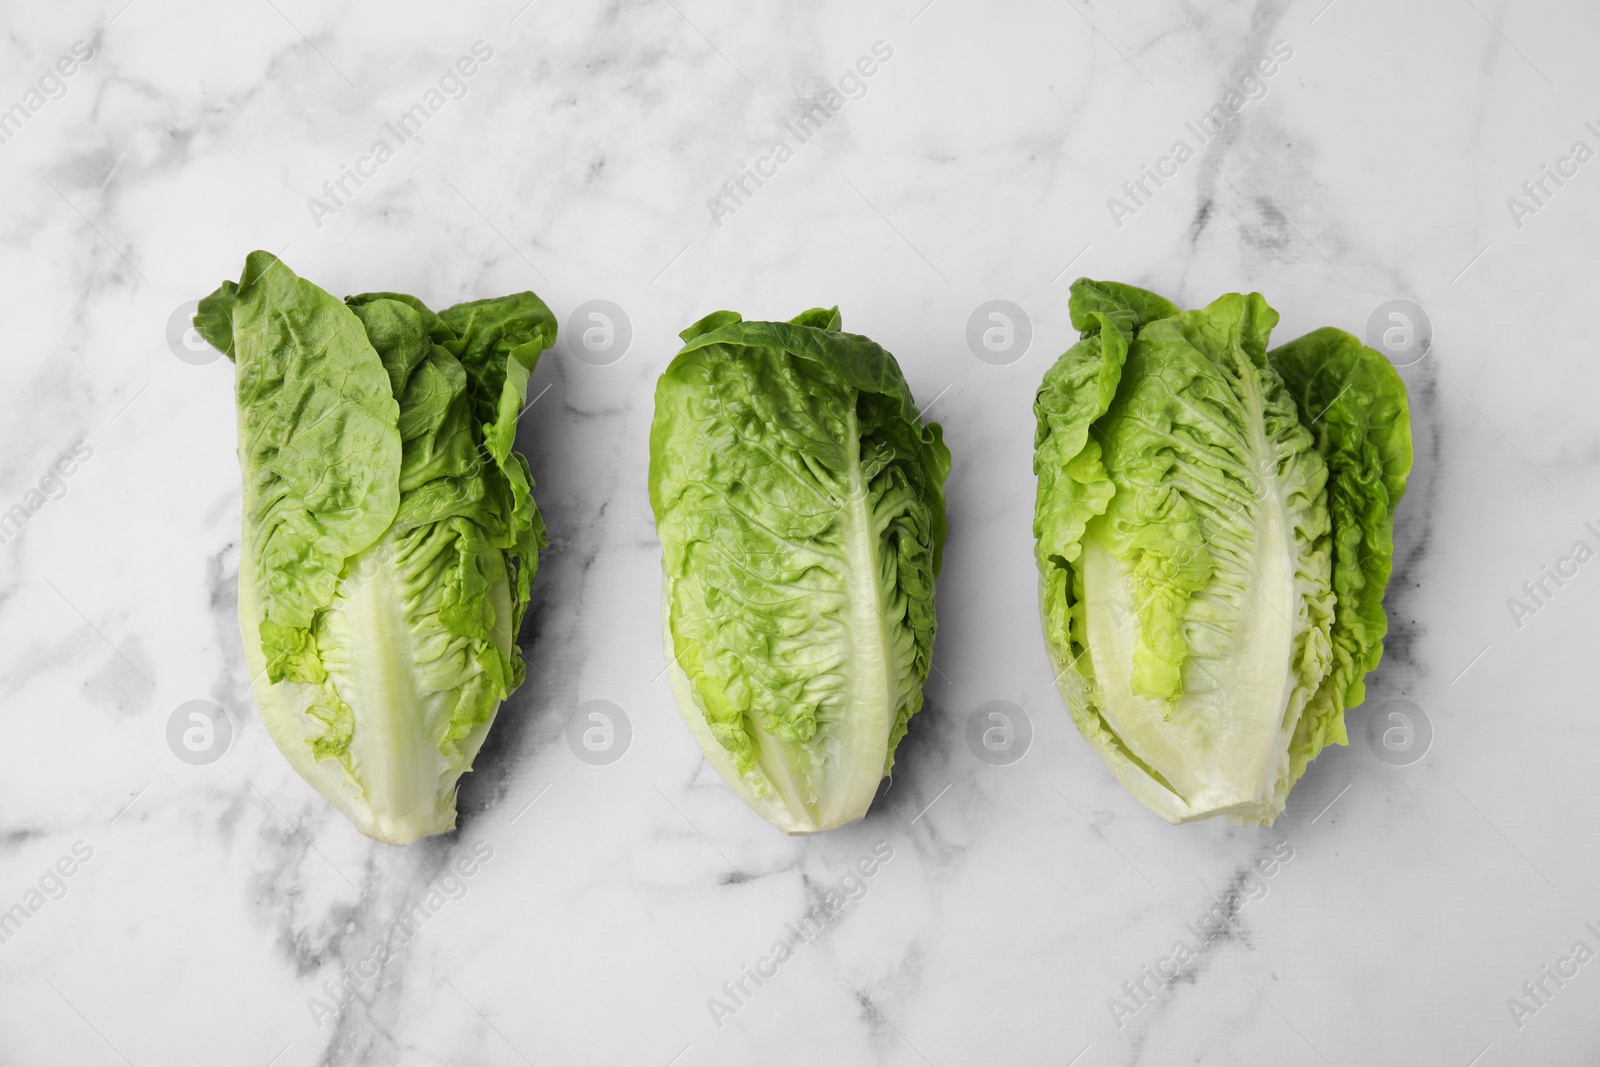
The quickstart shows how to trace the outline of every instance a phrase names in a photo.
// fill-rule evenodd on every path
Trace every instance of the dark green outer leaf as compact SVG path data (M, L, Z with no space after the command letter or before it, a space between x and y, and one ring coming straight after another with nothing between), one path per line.
M893 356L869 338L836 330L839 321L837 308L808 310L791 322L744 322L733 312L715 312L684 332L685 345L674 361L674 365L697 349L716 344L779 348L795 356L817 362L856 390L884 395L895 405L900 420L916 430L922 442L924 465L935 475L928 480L924 500L935 518L932 547L935 575L941 565L946 529L943 482L950 469L950 452L943 442L938 423L923 425L908 384ZM656 494L656 478L651 478L652 506L659 512L660 502ZM698 330L703 325L712 325L710 329Z
M316 612L330 603L345 560L372 545L392 523L399 503L400 440L396 425L398 410L385 368L356 315L330 294L297 276L268 252L252 252L238 286L227 283L203 302L196 326L217 334L226 310L237 374L241 466L245 477L245 522L251 529L254 558L242 564L254 569L264 615L262 638L275 680L293 670Z
M1071 286L1069 313L1073 327L1087 337L1099 332L1102 326L1101 316L1107 316L1117 321L1130 336L1143 326L1160 319L1178 315L1182 311L1178 306L1150 291L1122 283L1079 278Z
M1325 744L1347 742L1342 713L1365 700L1364 676L1379 665L1388 626L1382 600L1392 568L1394 515L1406 486L1413 458L1407 392L1403 381L1388 359L1349 334L1331 327L1320 329L1271 351L1267 358L1286 384L1329 469L1328 492L1334 544L1333 583L1337 601L1333 629L1334 667L1308 707L1291 748L1293 782Z

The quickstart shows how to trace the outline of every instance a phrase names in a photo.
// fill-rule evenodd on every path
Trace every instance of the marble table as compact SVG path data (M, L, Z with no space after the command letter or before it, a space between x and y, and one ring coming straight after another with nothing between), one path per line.
M1600 535L1596 255L1600 229L1599 15L1585 5L1466 0L1124 5L956 0L752 6L708 0L410 5L117 0L8 7L0 50L0 281L7 331L0 405L0 512L21 506L0 551L0 961L0 1061L7 1065L862 1064L1575 1065L1600 1055L1597 651ZM1404 300L1416 467L1400 516L1388 651L1342 747L1317 760L1274 828L1163 824L1122 790L1074 730L1055 691L1037 620L1032 542L1031 397L1045 368L1071 341L1066 288L1079 274L1135 282L1194 306L1226 291L1260 289L1282 313L1281 339L1330 323L1363 335ZM410 291L433 304L533 288L572 330L538 367L520 437L552 535L520 642L532 667L461 790L459 831L402 849L365 840L296 776L266 736L250 694L235 616L240 516L231 366L185 336L183 314L260 247L334 292ZM846 325L893 350L954 453L933 676L896 768L867 819L809 840L775 833L722 786L683 727L662 674L658 546L644 490L653 385L687 323L718 307L770 319L837 302ZM990 700L1014 704L1030 738L1019 759L986 763L966 743L968 719ZM568 723L590 701L610 701L628 722L626 749L606 764L576 758ZM216 760L186 763L167 741L176 710L199 699L225 712ZM621 308L630 329L606 359L572 345L597 299ZM1003 359L967 341L973 314L998 299L1020 312Z

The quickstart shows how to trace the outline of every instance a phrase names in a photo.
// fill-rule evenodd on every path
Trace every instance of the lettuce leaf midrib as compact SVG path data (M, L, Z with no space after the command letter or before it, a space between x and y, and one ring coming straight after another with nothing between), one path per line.
M922 426L891 357L867 341L808 323L837 324L836 315L817 312L789 324L745 323L730 312L712 315L685 332L686 345L660 378L651 442L651 502L661 537L670 641L689 696L723 755L707 750L722 770L782 795L783 816L755 788L740 793L781 826L803 832L859 815L875 791L924 679L932 616L917 598L931 596L931 581L917 576L933 559L947 459L936 431ZM919 555L900 543L918 532L932 540ZM876 757L863 764L859 750L865 736Z
M1289 565L1275 621L1292 625L1289 663L1293 685L1280 724L1288 743L1277 782L1268 781L1266 802L1226 809L1237 822L1271 821L1307 762L1324 743L1343 742L1342 716L1332 706L1335 689L1351 702L1360 697L1362 674L1376 664L1384 622L1380 598L1387 575L1395 489L1410 461L1403 386L1387 362L1344 334L1337 344L1350 347L1340 368L1310 362L1299 381L1281 367L1281 353L1305 342L1331 346L1328 330L1268 352L1268 338L1277 316L1257 294L1224 296L1204 312L1182 312L1165 300L1133 287L1081 280L1073 286L1072 317L1084 337L1047 372L1038 396L1035 468L1040 478L1035 528L1046 633L1067 694L1081 694L1083 707L1072 705L1086 736L1103 729L1123 754L1101 751L1140 798L1175 821L1205 816L1172 796L1170 780L1137 756L1099 714L1097 680L1101 673L1083 632L1085 605L1078 563L1085 538L1103 536L1110 521L1129 514L1126 460L1118 452L1117 410L1131 374L1140 376L1148 345L1181 329L1191 345L1218 352L1229 393L1244 400L1238 415L1213 420L1204 404L1176 387L1165 415L1143 422L1144 431L1165 429L1160 419L1211 420L1196 445L1183 432L1150 437L1139 447L1168 452L1178 465L1147 484L1168 494L1176 487L1197 512L1175 518L1200 527L1212 572L1183 605L1180 644L1190 672L1226 666L1235 625L1244 616L1263 618L1249 537L1224 533L1232 522L1252 527L1271 508ZM1116 401L1098 404L1094 338L1112 346L1132 333L1134 343L1117 375ZM1364 414L1346 420L1360 449L1329 443L1338 435L1314 424L1323 406L1338 412L1356 404ZM1208 435L1230 440L1246 466L1233 474L1206 445ZM1382 474L1383 488L1346 489L1351 469ZM1376 557L1360 566L1335 558L1335 546ZM1358 371L1381 385L1357 385L1345 399L1335 396ZM1250 434L1249 448L1239 448L1240 431ZM1166 798L1137 786L1140 777Z
M467 330L459 335L412 296L376 293L340 300L295 275L274 256L251 254L240 283L226 283L202 301L195 328L235 360L245 507L245 564L241 566L240 621L250 662L262 661L256 693L274 739L301 774L369 835L398 844L454 825L454 782L469 765L501 700L521 681L525 666L514 641L545 535L524 458L510 449L529 370L554 335L554 317L528 292L444 312ZM415 391L408 388L427 367L443 370L443 378Z

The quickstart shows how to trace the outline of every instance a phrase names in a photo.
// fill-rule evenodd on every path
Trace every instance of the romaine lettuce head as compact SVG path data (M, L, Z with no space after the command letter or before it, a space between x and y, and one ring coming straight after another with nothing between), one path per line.
M1269 353L1267 340L1278 317L1259 294L1229 294L1193 312L1131 286L1081 279L1073 285L1070 316L1083 336L1047 373L1036 399L1036 535L1045 633L1063 695L1081 732L1127 788L1148 807L1175 823L1224 814L1237 823L1271 824L1311 759L1328 743L1346 744L1342 711L1364 699L1363 675L1378 665L1386 623L1381 600L1390 569L1393 521L1411 459L1405 388L1389 361L1340 331L1322 330Z
M457 780L471 766L502 700L522 682L525 666L515 640L545 537L525 459L511 449L529 375L556 333L553 315L532 292L459 305L437 315L412 296L376 292L340 301L260 250L249 255L241 281L227 282L200 303L194 327L236 364L240 465L244 483L239 598L242 637L256 699L271 737L298 772L368 836L397 845L454 828Z
M810 309L790 322L744 322L733 312L715 312L681 333L685 346L657 382L648 489L663 550L663 626L669 677L684 720L714 767L745 802L780 829L796 834L830 829L864 816L922 697L935 633L934 588L945 532L943 485L951 461L937 424L924 425L895 359L866 337L842 333L837 309Z

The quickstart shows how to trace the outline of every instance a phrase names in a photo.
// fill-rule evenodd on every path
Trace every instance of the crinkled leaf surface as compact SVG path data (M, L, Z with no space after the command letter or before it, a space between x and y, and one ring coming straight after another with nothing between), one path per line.
M1382 600L1392 568L1394 518L1413 463L1408 398L1404 383L1390 361L1346 332L1325 327L1271 351L1267 357L1284 382L1328 467L1328 500L1333 529L1332 580L1337 602L1332 629L1333 665L1297 727L1291 750L1291 786L1325 745L1347 743L1343 712L1364 702L1366 674L1378 667L1388 624Z
M514 640L544 537L524 459L511 450L521 397L540 350L554 340L554 319L532 293L476 302L436 315L413 297L377 292L339 301L264 252L255 252L238 284L228 282L200 303L195 328L235 361L245 516L240 582L241 625L258 704L272 737L298 771L367 835L398 844L454 827L456 782L470 766L501 701L521 682L525 665Z
M841 332L837 309L812 309L790 322L743 322L734 312L716 312L683 332L685 347L659 379L651 438L650 497L663 547L663 605L669 672L686 723L720 773L753 808L788 833L805 833L835 827L864 815L922 698L935 631L934 588L945 533L942 485L950 464L937 424L923 424L894 357L866 338Z
M1394 508L1410 460L1403 387L1387 362L1336 331L1323 331L1267 354L1276 314L1258 294L1228 294L1203 309L1184 312L1158 296L1121 284L1081 280L1073 286L1071 318L1084 337L1049 369L1036 399L1036 531L1044 628L1064 694L1081 731L1137 798L1177 822L1223 814L1239 822L1272 822L1309 759L1328 741L1343 741L1342 709L1360 697L1360 679L1376 662Z

